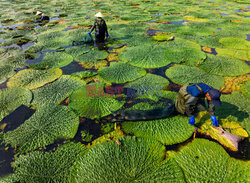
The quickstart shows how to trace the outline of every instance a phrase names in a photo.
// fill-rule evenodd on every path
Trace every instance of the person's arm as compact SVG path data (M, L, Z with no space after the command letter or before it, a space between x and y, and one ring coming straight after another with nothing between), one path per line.
M196 106L199 99L198 97L194 97L192 96L186 101L185 106L186 113L188 117L194 116Z
M96 21L95 21L91 29L88 33L90 34L96 27Z

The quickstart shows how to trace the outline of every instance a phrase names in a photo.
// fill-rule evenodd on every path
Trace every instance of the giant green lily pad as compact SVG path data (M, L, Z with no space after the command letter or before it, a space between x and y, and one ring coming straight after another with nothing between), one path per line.
M189 124L188 123L188 119L187 117L177 116L173 116L175 117L170 117L163 119L147 121L143 121L123 122L122 125L122 129L127 133L133 134L138 137L142 137L154 139L159 141L163 143L163 144L170 145L180 143L185 141L191 137L194 131L194 127Z
M69 99L69 106L74 110L81 116L89 118L98 118L106 116L119 109L123 106L124 102L121 102L115 99L115 96L110 95L104 92L104 85L101 83L97 83L93 84L90 84L80 88L72 93L72 94Z
M16 158L12 166L15 168L15 174L16 179L22 182L68 182L69 179L70 169L73 165L79 155L85 150L84 146L79 143L73 143L71 142L58 147L55 152L41 152L37 151L29 153L25 155L21 155Z
M196 67L187 66L183 65L176 65L166 70L166 76L168 77L175 83L183 85L187 85L190 83L205 83L217 89L221 88L224 84L224 80L223 77L215 75L209 74L200 69L199 69Z
M127 62L131 64L132 65L144 68L155 68L165 66L172 62L166 59L165 52L165 48L161 46L157 45L154 46L150 44L146 44L148 45L142 45L128 48L124 51L121 53L119 57L122 62Z
M4 134L4 142L11 145L13 147L18 146L18 152L25 152L36 149L36 148L45 146L51 144L56 140L60 138L67 139L73 138L77 131L79 125L79 121L78 116L67 107L65 106L53 105L45 106L40 108L27 120L20 126L16 129L8 132Z
M47 83L51 82L58 78L62 75L62 70L60 69L56 69L40 70L26 69L19 72L11 78L9 80L7 83L7 86L10 87L24 87L30 89L34 89L42 86Z
M0 90L0 121L6 116L12 112L18 107L23 104L24 105L29 105L32 99L32 95L31 91L25 88L6 88Z
M6 81L8 78L13 76L16 72L14 70L13 66L9 64L1 64L0 67L0 84Z
M236 160L230 157L221 146L214 142L209 141L204 139L195 139L195 141L181 148L180 152L174 153L170 156L175 159L175 160L183 170L187 182L248 182L249 178L250 164L247 162Z
M118 83L124 83L128 81L132 81L141 77L145 75L146 73L146 71L144 69L133 66L129 64L123 63L117 63L113 62L115 63L111 63L110 67L105 67L101 68L98 70L98 74L103 78L108 81Z
M37 106L43 105L47 105L51 103L53 103L57 104L61 102L66 98L76 89L86 84L84 81L78 78L71 76L67 75L63 75L57 80L44 86L33 90L34 98L32 102L32 105Z
M97 49L93 49L95 48L92 49L89 51L85 53L81 54L80 54L74 59L78 62L80 62L87 63L93 61L100 60L104 59L108 57L108 53L105 51L101 51Z
M240 60L228 57L229 56L215 56L210 54L204 62L199 65L199 67L209 73L224 76L236 76L245 74L250 72L250 70L247 64L244 62Z
M150 139L139 138L133 137L125 137L117 139L121 144L120 146L114 141L97 145L89 149L86 153L79 157L76 163L72 168L71 175L71 182L151 182L149 181L155 182L159 181L164 182L184 182L184 178L180 168L177 165L175 161L169 160L163 161L165 156L165 147L157 141Z
M247 98L250 99L250 80L249 80L242 86L241 90L242 94Z
M128 83L125 87L128 88L136 89L138 97L149 96L153 97L157 91L161 90L165 88L169 85L169 81L166 79L160 76L148 73L143 77L136 80Z
M75 47L68 48L64 51L69 54L74 58L75 58L90 51L91 50L89 46L73 46Z
M44 57L41 63L29 65L29 67L34 68L32 69L37 69L54 68L58 68L63 67L67 65L73 61L73 57L70 55L66 53L62 52L47 52Z
M219 40L220 43L226 47L236 49L250 49L250 45L249 41L243 39L228 37L224 38L223 38Z
M226 55L236 58L248 61L250 60L250 50L239 50L227 48L227 49L220 48L216 48L216 52L218 53L218 56L224 55L222 56Z

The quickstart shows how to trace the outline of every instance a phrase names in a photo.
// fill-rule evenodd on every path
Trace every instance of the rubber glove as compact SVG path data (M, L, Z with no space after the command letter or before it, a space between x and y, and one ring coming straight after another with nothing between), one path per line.
M195 123L195 117L193 116L189 118L189 124L194 125Z
M107 39L109 36L109 34L107 32L106 35Z
M91 34L91 31L89 31L88 34Z
M210 118L212 121L214 126L217 127L219 126L218 122L216 118L216 116L211 116L211 118Z

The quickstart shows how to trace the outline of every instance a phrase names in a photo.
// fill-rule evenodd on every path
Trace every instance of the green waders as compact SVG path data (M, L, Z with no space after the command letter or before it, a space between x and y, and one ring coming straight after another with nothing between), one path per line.
M175 105L176 110L180 113L184 115L186 110L185 109L185 102L189 99L191 95L186 91L187 87L188 86L184 86L179 90Z

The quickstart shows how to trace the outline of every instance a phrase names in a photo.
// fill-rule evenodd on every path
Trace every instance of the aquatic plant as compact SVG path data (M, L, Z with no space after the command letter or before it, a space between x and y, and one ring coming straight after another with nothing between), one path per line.
M135 80L145 75L146 75L146 71L144 69L130 65L131 64L121 63L117 63L113 62L115 63L111 63L109 67L103 67L98 70L98 74L103 78L108 81L116 83L124 83L126 82Z
M69 139L74 137L77 131L79 125L79 121L78 116L67 107L58 105L48 105L43 107L38 108L36 112L32 116L16 129L8 132L4 134L4 140L3 138L4 143L9 144L13 147L18 146L18 152L24 153L29 151L34 150L40 147L42 148L47 145L52 144L55 140L60 139Z
M244 84L243 85L241 88L241 91L244 96L249 99L250 99L250 91L249 93L250 89L250 81L249 80Z
M13 76L16 72L14 71L14 67L12 65L8 64L1 64L0 67L0 84L6 81L8 78Z
M31 91L25 88L24 88L12 87L14 88L9 88L1 89L0 92L0 121L6 116L8 115L21 105L29 105L32 99L32 95Z
M57 69L39 70L29 69L25 69L23 70L18 72L17 74L10 78L6 85L9 87L24 87L30 89L34 89L42 86L57 79L58 78L62 75L62 71L61 69Z
M225 37L227 38L223 38L219 40L220 43L226 47L236 49L249 49L250 47L250 43L247 41L243 39L236 38L230 37Z

